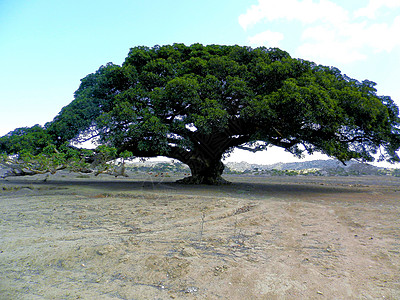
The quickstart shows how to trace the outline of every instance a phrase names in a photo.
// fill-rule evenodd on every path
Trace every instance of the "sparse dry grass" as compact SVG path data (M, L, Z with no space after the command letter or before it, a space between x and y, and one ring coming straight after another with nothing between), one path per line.
M399 213L400 179L386 177L355 177L351 178L303 177L230 177L234 184L220 187L176 185L173 177L156 181L152 178L112 179L101 177L96 179L62 176L49 178L45 183L35 179L2 181L0 192L0 299L284 299L400 299L400 226Z

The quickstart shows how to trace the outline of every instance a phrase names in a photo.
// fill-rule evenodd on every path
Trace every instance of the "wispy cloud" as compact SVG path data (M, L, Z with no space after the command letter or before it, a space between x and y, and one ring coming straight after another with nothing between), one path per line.
M280 42L284 39L284 35L283 34L279 32L275 32L267 30L267 31L262 32L251 37L250 36L248 40L251 45L261 46L276 47L280 47Z
M239 16L239 23L245 30L263 20L274 21L281 19L292 20L298 20L305 24L310 24L319 21L329 22L335 24L347 20L348 16L347 17L348 12L336 4L330 1L322 0L318 3L315 3L311 0L305 0L301 1L297 0L282 0L278 1L274 0L259 0L259 3L250 7L245 14Z
M377 14L381 8L396 8L400 7L400 1L398 0L370 0L368 5L365 7L358 9L354 14L355 17L366 17L371 19L375 19L377 16Z
M288 21L288 25L299 26L302 30L300 42L296 47L297 54L306 58L321 59L327 59L338 62L345 63L356 61L365 60L370 52L377 53L385 51L389 52L400 45L400 17L392 12L400 7L400 0L370 0L367 6L350 11L329 0L314 1L310 0L258 0L258 4L250 7L247 12L239 17L239 23L245 31L264 21L266 27L273 22L280 21ZM268 30L249 37L248 42L253 45L255 44L273 46L279 45L284 38L286 32L273 32Z

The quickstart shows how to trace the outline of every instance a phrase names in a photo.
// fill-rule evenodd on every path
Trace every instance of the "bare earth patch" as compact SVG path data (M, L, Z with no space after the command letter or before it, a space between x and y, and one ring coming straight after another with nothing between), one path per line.
M179 185L171 182L177 178L155 178L109 179L77 178L69 174L65 177L50 177L45 183L35 179L0 181L0 299L302 299L400 299L400 179L391 177L225 177L235 183L220 187Z

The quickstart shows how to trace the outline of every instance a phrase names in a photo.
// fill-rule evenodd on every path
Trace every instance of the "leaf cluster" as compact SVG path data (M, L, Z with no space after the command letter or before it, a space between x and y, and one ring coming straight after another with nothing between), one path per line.
M116 148L106 146L102 145L93 150L83 149L72 147L67 143L57 146L52 142L51 137L41 126L37 125L30 128L19 128L0 138L0 164L8 170L6 176L17 176L41 174L49 173L53 174L58 171L65 169L74 172L90 173L95 172L100 173L105 172L111 169L109 161L117 159L117 152ZM126 151L119 156L125 158L131 157L132 153Z
M52 144L52 137L39 125L35 125L31 127L18 128L10 132L4 136L0 137L0 153L15 154L24 151L30 153L34 155L38 154L42 152L44 148Z

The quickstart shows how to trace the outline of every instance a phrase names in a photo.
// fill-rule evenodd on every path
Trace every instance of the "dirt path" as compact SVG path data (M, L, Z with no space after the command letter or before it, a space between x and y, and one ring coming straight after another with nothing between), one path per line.
M173 184L167 181L157 182L131 180L51 179L44 183L32 181L0 181L0 299L337 299L400 299L400 180L392 177L329 178L323 177L290 177L256 178L232 177L233 185L221 187L191 187Z

